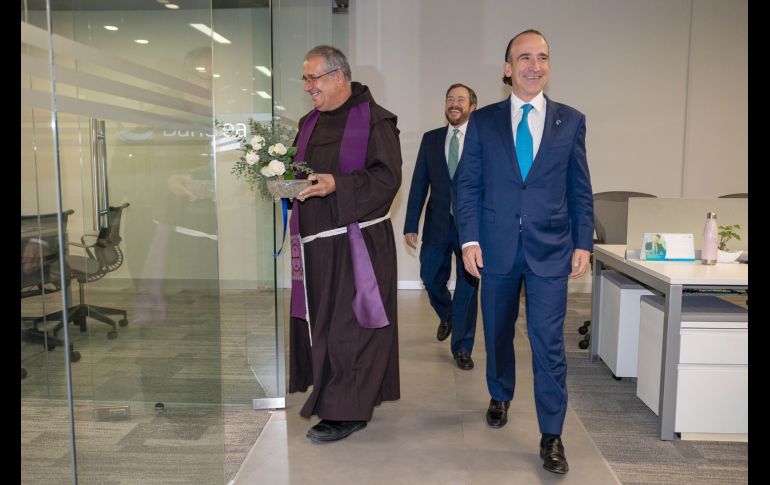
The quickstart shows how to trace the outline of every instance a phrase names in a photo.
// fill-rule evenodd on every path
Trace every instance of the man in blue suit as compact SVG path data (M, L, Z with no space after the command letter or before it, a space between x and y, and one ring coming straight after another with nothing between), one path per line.
M440 319L436 338L441 342L451 334L451 352L459 369L470 370L474 365L471 355L475 336L477 312L478 279L464 271L457 230L451 209L452 191L452 180L463 149L465 132L470 115L477 105L476 93L470 88L460 83L451 85L446 93L445 114L449 126L436 129L425 133L421 143L410 188L404 231L406 243L416 249L418 225L429 187L430 191L423 227L423 235L420 253L420 275L428 294L429 300ZM451 261L455 254L456 284L454 298L446 287L451 271Z
M486 376L491 399L486 418L492 428L504 427L515 386L514 328L519 311L519 298L522 282L525 290L527 331L531 346L536 411L541 434L540 457L546 470L562 474L569 471L561 436L567 403L566 364L563 331L567 300L568 279L582 276L588 268L593 236L593 200L585 147L585 116L577 110L549 99L542 93L550 72L549 46L543 35L534 30L527 30L511 39L505 53L504 82L512 86L512 95L505 101L489 105L474 112L469 121L464 150L456 177L456 212L466 271L482 279L481 301L487 359Z

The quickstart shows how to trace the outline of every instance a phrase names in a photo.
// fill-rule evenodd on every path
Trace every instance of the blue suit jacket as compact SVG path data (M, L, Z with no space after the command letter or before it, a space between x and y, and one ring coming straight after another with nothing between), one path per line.
M511 115L511 97L475 111L471 115L465 138L463 151L455 178L457 194L455 210L461 245L472 240L480 243L485 272L502 275L512 270L518 247L520 218L522 222L521 240L528 265L535 274L545 277L564 276L570 273L572 255L575 248L591 251L593 247L593 199L585 148L585 116L577 110L546 98L546 117L542 140L527 179L523 183L514 146Z
M456 230L450 212L452 184L450 177L444 148L448 127L443 127L425 133L422 139L411 183L405 220L404 233L417 233L420 217L429 187L430 192L423 225L422 242L427 243L441 243L447 240L450 230Z

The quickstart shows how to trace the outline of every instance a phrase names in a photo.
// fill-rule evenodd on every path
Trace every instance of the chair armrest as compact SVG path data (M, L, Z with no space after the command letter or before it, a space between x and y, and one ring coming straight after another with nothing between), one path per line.
M90 245L77 243L75 242L68 242L68 245L83 248L91 259L96 259L90 249L96 245L95 243ZM84 241L84 235L81 239L81 241Z
M93 247L95 246L97 241L98 241L98 235L96 234L83 234L85 235L81 236L81 240L82 244L87 245L83 247ZM94 238L94 242L91 244L87 244L85 239L87 238Z

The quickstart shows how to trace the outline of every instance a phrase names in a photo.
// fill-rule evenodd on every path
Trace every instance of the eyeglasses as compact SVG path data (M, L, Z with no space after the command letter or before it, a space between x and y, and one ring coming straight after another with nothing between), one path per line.
M302 75L301 79L305 84L309 83L313 83L322 77L334 72L338 70L338 68L329 71L317 76L310 75L306 76Z
M446 104L451 104L455 102L455 101L461 104L463 104L467 101L465 97L453 97L451 96L446 98Z

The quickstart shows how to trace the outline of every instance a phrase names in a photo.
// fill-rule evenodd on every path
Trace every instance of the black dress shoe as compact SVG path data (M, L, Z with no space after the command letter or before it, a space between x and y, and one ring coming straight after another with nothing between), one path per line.
M321 420L319 423L309 429L306 435L310 440L317 443L322 442L327 442L336 441L344 438L357 431L366 427L368 421L343 421Z
M454 358L458 367L463 370L469 370L473 369L474 365L471 355L467 352L462 351L454 354Z
M451 318L446 321L440 321L437 331L437 340L441 341L445 340L451 333L452 329L452 325Z
M491 399L486 415L486 420L488 425L494 428L500 428L507 423L507 411L510 405L510 401L498 401L494 399Z
M569 468L564 451L564 448L560 437L553 437L540 446L540 458L543 459L543 468L551 472L559 474L564 474L568 472Z

